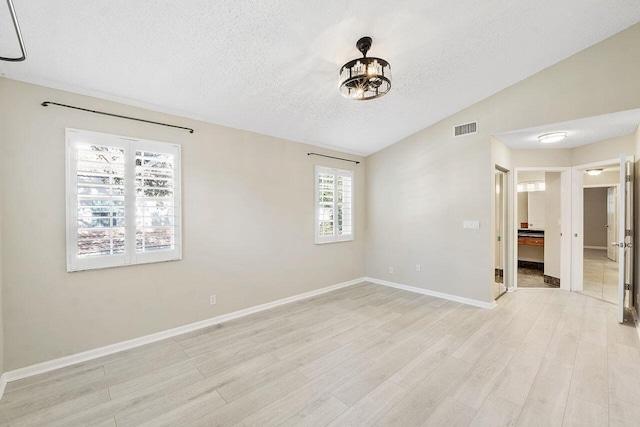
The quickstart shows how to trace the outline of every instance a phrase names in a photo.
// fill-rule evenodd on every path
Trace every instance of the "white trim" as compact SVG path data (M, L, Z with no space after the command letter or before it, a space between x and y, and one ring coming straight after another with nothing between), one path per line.
M601 250L605 250L609 249L607 247L597 246L585 246L582 248L587 249L592 249Z
M211 326L290 303L305 299L367 281L367 278L362 277L356 279L270 302L197 322L113 344L79 353L5 372L0 378L0 400L7 383L69 366L151 343Z
M404 290L411 292L432 296L469 305L487 309L493 309L497 305L495 301L491 302L486 302L467 298L454 295L411 286L388 281L369 277L363 278L367 282Z
M583 185L583 188L605 188L614 187L618 188L619 187L619 183L615 183L617 184L599 184Z
M573 166L573 168L579 170L583 171L588 169L595 168L603 166L619 166L620 164L620 157L615 158L591 163Z

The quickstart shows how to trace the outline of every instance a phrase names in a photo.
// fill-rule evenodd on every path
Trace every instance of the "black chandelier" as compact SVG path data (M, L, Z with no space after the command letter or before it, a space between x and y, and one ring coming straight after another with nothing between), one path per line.
M357 41L356 46L363 55L363 57L349 61L341 67L340 74L340 92L345 97L356 100L365 100L374 99L382 96L389 92L391 88L391 68L389 63L385 60L373 57L367 57L367 53L373 43L371 37L363 37Z

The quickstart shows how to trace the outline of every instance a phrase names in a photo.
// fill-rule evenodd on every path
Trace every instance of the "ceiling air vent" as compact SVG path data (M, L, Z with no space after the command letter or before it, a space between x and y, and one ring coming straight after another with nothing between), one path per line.
M473 121L475 122L465 123L467 124L458 125L454 127L454 137L457 137L469 134L477 133L477 121Z

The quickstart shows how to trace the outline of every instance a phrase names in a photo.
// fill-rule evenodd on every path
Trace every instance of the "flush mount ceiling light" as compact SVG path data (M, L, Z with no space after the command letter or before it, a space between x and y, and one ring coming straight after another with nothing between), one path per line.
M348 98L356 100L366 100L378 98L388 93L391 88L391 68L389 63L385 60L373 57L367 57L367 53L373 43L371 37L363 37L357 41L356 46L363 55L362 58L352 60L343 65L340 70L340 91L342 95Z
M592 176L596 176L600 175L603 171L603 169L591 169L586 171L588 175Z
M566 138L568 133L564 132L553 132L551 133L543 134L538 136L539 142L544 144L557 142L562 140Z

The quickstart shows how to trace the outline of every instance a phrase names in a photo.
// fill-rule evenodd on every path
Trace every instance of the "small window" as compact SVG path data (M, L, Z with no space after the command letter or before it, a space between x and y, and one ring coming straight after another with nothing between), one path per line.
M353 219L353 172L349 171L316 166L315 173L316 226L315 235L315 244L325 243L354 240Z
M135 139L81 130L67 129L66 135L67 203L67 271L75 271L181 259L180 174L180 146L172 144Z

